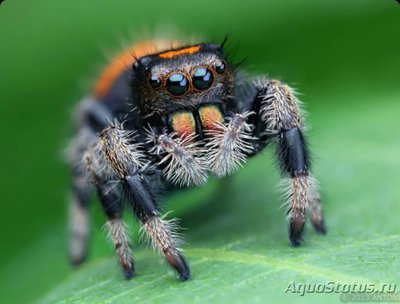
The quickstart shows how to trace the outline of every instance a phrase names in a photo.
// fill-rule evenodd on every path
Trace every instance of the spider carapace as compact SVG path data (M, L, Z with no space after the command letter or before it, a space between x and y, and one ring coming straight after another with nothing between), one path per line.
M188 264L183 256L175 223L161 218L159 210L159 194L164 188L205 185L210 174L221 177L231 174L245 164L247 158L260 152L270 143L274 141L282 171L290 180L286 198L288 207L289 237L293 247L300 244L307 213L318 232L325 233L323 213L315 180L311 177L309 155L304 135L303 118L299 103L291 88L279 81L262 77L249 77L231 64L224 53L224 46L207 43L184 45L176 41L156 40L136 44L115 58L100 76L91 94L80 102L75 115L75 134L70 146L70 156L73 189L71 201L71 258L74 263L81 263L86 256L89 227L88 205L92 187L96 190L107 217L110 237L115 247L117 257L127 278L135 276L135 266L122 216L123 205L127 205L141 223L144 232L154 246L177 272L182 280L190 279L190 270Z

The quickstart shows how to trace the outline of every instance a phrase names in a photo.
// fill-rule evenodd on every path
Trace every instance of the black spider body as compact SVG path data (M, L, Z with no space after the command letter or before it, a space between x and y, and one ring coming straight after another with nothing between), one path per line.
M182 254L173 224L159 217L157 193L166 186L200 186L205 184L210 174L221 177L231 174L245 164L246 158L256 154L275 140L282 171L290 176L290 184L287 197L289 220L289 233L291 242L295 247L300 244L307 211L317 231L325 232L322 209L315 181L310 175L309 157L304 135L303 120L298 102L291 89L278 81L260 77L252 79L244 76L233 68L224 54L223 46L205 43L186 46L177 45L177 42L149 41L136 45L116 58L100 77L91 96L84 99L78 108L76 118L76 135L71 145L71 161L73 180L73 197L71 201L71 226L72 230L71 257L76 264L85 258L88 233L88 217L87 206L90 196L91 184L95 186L108 219L110 236L115 246L118 258L128 278L135 276L135 268L122 219L123 201L136 215L153 245L161 252L184 281L190 278L190 270Z

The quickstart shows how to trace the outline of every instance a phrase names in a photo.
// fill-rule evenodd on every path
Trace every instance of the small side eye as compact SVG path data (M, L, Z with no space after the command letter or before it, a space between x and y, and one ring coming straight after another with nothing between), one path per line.
M159 77L155 76L151 76L149 79L149 83L151 87L156 88L160 87L161 85L161 79Z
M213 76L212 72L209 69L202 67L196 70L193 75L193 86L200 90L204 90L209 88L213 82Z
M225 64L222 62L218 64L217 64L215 68L216 72L219 74L225 73L224 72L226 68Z
M183 95L188 91L189 85L187 78L183 75L179 73L175 73L170 76L167 80L166 85L168 91L172 94L177 96L182 95Z

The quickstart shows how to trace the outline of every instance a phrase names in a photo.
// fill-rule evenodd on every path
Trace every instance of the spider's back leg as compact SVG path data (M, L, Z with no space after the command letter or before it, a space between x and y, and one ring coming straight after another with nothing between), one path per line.
M88 210L92 192L92 186L87 168L87 163L86 158L89 146L96 138L97 129L106 123L108 115L102 105L90 98L86 98L81 102L77 108L74 116L76 133L70 142L68 149L68 158L72 179L72 189L69 204L70 211L69 216L70 244L70 261L75 265L82 263L86 258L88 248L90 219Z

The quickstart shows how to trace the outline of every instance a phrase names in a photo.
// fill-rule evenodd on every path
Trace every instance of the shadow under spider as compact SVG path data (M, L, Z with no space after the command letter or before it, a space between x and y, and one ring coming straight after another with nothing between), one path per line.
M283 210L278 208L282 205L277 194L270 179L252 179L256 177L251 175L251 180L246 180L238 187L235 175L217 181L216 189L211 195L207 196L206 201L196 208L186 213L181 216L181 226L188 229L183 231L189 243L200 243L207 244L214 241L221 243L255 235L265 235L266 237L280 233L286 233L286 230L280 232L285 225L285 215Z

